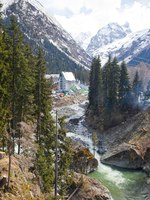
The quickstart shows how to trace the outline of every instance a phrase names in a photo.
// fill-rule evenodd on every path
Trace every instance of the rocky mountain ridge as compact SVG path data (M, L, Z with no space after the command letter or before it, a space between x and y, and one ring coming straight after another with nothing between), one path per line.
M150 64L149 53L150 55L150 47L149 43L150 37L150 31L148 30L145 30L134 33L132 33L128 34L126 37L117 40L112 43L105 46L102 47L104 48L99 48L94 51L93 52L93 56L96 55L100 55L101 58L104 64L107 60L109 55L113 56L112 57L116 56L118 58L118 62L119 61L125 60L129 65L136 65L142 62Z
M93 57L99 55L101 59L102 67L107 61L110 54L112 57L116 56L119 62L120 61L125 60L128 64L130 66L135 66L143 62L144 63L150 64L150 58L149 60L150 51L150 47L149 43L150 37L150 31L149 29L136 32L131 32L128 22L125 25L121 26L116 23L111 23L106 26L100 29L99 30L96 35L95 35L91 38L92 39L88 38L89 43L88 46L87 45L87 41L86 37L82 39L82 44L81 42L82 47L83 47L87 46L86 50L89 55ZM80 39L79 42L80 44Z
M92 35L90 32L82 32L76 36L75 39L80 46L85 50L86 50L90 42Z
M25 0L11 0L7 2L2 0L4 17L7 21L8 16L14 15L16 16L20 25L21 29L25 35L27 39L31 43L33 48L39 46L44 49L46 54L47 58L48 65L51 65L50 60L58 69L62 65L67 66L72 65L76 65L73 67L82 67L87 69L91 61L90 57L74 40L62 27L53 17L49 17L48 15L44 13L44 9L41 4L37 1ZM61 63L58 67L57 61L60 57ZM63 62L63 60L67 60L65 64ZM57 58L54 57L58 54Z
M129 33L131 33L131 31L128 24L125 24L125 27L120 25L116 23L111 23L103 27L99 30L98 31L96 35L92 37L90 42L86 50L87 51L89 55L94 55L92 54L96 51L94 50L100 49L109 44L117 40L125 37Z

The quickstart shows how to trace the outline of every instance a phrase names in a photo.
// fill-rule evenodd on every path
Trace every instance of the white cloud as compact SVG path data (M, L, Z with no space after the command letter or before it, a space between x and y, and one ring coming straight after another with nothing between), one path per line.
M132 2L129 0L112 0L114 1L106 0L39 0L46 8L48 13L53 15L67 31L73 34L76 34L81 32L90 31L94 33L100 28L111 22L117 22L121 25L127 21L130 23L131 27L134 31L146 28L150 28L150 2L148 8L148 1L146 0L143 1L143 6L141 0L132 0Z
M123 18L130 22L130 25L133 31L135 31L143 29L150 28L150 8L148 5L147 7L142 5L142 4L135 1L132 7L129 8L125 10L124 11L122 14Z

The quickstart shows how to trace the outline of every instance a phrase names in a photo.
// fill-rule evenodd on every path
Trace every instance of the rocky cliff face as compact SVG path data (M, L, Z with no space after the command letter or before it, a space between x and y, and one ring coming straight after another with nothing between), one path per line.
M106 134L110 134L109 136L107 135L105 139L108 141L108 137L112 141L107 143L107 152L102 156L101 161L104 163L120 167L132 169L142 169L148 173L149 175L150 173L150 121L150 113L148 110L138 114L127 121L118 126L107 131Z

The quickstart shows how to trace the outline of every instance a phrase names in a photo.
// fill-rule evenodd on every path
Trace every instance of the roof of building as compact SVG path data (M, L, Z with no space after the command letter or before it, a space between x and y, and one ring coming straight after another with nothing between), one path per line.
M73 73L71 72L62 72L62 73L64 77L67 81L75 81L75 78Z

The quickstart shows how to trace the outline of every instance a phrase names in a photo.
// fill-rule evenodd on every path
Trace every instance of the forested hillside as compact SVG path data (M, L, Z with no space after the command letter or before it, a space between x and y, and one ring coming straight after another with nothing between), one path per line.
M17 0L17 1L12 0L8 2L8 4L4 1L6 5L3 11L3 17L6 25L10 25L10 16L15 15L20 26L20 28L25 38L26 42L30 44L34 53L37 54L38 47L42 48L45 54L46 64L48 74L49 73L59 73L62 71L71 71L75 74L77 79L79 79L84 82L88 80L88 69L91 59L89 55L82 49L80 47L73 39L70 34L65 31L59 23L50 16L46 14L41 7L36 6L39 5L38 1Z
M98 125L100 129L106 129L112 126L116 125L125 120L129 117L137 113L141 108L143 106L141 102L141 98L144 98L144 95L148 98L149 90L147 84L144 90L143 80L139 75L138 71L136 71L132 74L133 78L131 80L129 77L127 66L124 60L119 66L117 59L109 57L108 61L102 69L99 57L95 57L92 62L90 75L89 96L89 103L87 111L87 117L90 121L91 117L95 116ZM143 95L143 97L140 96Z
M0 25L0 94L0 149L8 154L8 166L5 166L6 169L0 168L2 180L5 172L6 180L2 188L2 192L9 192L17 195L18 187L14 190L14 182L15 180L13 175L15 169L19 171L19 163L16 167L17 162L14 157L16 154L24 156L28 159L37 177L40 177L40 186L42 190L46 195L45 199L52 199L54 195L54 186L60 190L55 193L55 197L58 193L60 196L64 196L70 180L69 174L72 173L68 170L71 160L71 155L70 140L65 135L64 122L63 118L59 119L60 129L59 127L57 142L57 150L56 149L55 136L56 130L54 121L50 113L52 107L51 92L52 86L51 82L45 79L46 65L43 52L39 47L37 56L34 55L29 44L25 43L22 32L21 32L16 19L13 15L10 19L10 23L7 27L3 25L2 18ZM59 160L57 160L57 178L55 178L55 169L56 151L58 150ZM35 127L28 131L27 131L28 126ZM28 188L24 188L25 191Z

